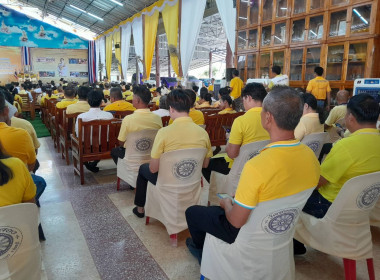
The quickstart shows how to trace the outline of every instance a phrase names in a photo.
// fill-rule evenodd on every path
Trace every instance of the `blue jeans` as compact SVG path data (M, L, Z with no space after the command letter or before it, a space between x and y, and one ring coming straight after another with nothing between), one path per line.
M317 107L319 107L324 108L325 106L325 100L317 100Z
M307 213L317 218L323 218L327 212L332 203L325 199L318 191L319 190L314 190L313 192L306 203L303 209L303 212Z
M46 187L46 182L42 177L32 174L31 174L33 181L35 184L37 188L35 199L36 201L37 202L44 191ZM37 204L38 206L38 203Z

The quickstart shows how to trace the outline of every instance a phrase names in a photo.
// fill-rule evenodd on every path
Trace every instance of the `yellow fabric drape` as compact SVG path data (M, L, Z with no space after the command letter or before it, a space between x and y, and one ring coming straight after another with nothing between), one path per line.
M111 77L111 73L112 55L112 42L113 36L111 35L107 37L106 38L106 67L107 77L110 81Z
M178 58L179 54L178 49L178 32L179 2L172 6L166 5L162 12L162 16L165 28L165 32L166 32L169 49L171 62L172 67L178 78L179 76L179 62Z
M159 15L159 11L156 10L153 14L154 15L150 16L145 15L145 21L144 42L144 52L145 74L146 74L145 78L149 80L150 79L150 75L153 57L154 52L155 48L155 44L157 32L158 23Z
M119 31L115 32L113 35L113 44L119 44L119 48L116 48L115 46L115 56L118 61L118 67L120 74L121 75L122 75L121 58L121 41L120 28Z

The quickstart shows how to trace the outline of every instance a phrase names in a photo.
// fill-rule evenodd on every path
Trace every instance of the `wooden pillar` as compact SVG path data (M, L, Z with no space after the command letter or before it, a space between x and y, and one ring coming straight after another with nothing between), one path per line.
M159 37L157 34L156 38L155 49L155 56L156 62L155 60L156 72L156 87L159 87L160 85L160 65L159 46Z
M227 40L227 44L226 49L227 50L226 55L226 68L232 68L236 67L234 65L233 54L229 43Z
M209 77L211 80L212 76L212 51L210 51L209 54Z
M171 77L171 69L170 68L171 62L169 48L168 51L168 77Z

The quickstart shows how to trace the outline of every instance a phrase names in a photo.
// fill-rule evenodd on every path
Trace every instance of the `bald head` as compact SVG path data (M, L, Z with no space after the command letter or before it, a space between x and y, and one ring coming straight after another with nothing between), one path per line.
M337 96L336 98L339 105L341 104L348 103L349 97L349 92L346 90L340 90L339 92L338 90Z

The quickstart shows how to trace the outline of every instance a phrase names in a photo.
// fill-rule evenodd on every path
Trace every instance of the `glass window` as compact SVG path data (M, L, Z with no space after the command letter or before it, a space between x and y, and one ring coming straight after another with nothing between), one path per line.
M262 32L261 45L264 46L269 46L271 43L271 34L272 26L270 25L268 26L262 27Z
M270 55L269 53L265 53L260 55L260 69L259 78L266 79L270 78L269 77L270 59Z
M330 29L329 36L331 37L340 36L344 36L346 33L346 25L347 11L345 10L337 12L334 13L331 13L330 25Z
M290 73L290 80L294 81L298 81L302 80L303 53L303 49L294 49L292 50L291 51Z
M310 9L312 10L316 10L322 8L324 3L324 0L310 0Z
M250 49L258 47L257 46L258 38L257 33L257 29L252 29L254 30L250 30L249 33L248 44Z
M344 45L339 45L335 46L329 46L328 49L327 64L326 75L326 79L329 80L336 80L338 81L342 80L342 69L343 63L344 49Z
M250 23L251 25L256 24L258 24L259 10L259 1L250 1Z
M371 5L366 5L362 6L353 8L352 16L351 29L351 33L356 33L369 32L369 25L371 14Z
M256 69L256 55L248 55L247 60L247 79L254 78L256 77L256 73L255 75Z
M274 43L275 45L282 44L286 43L286 23L280 23L275 25Z
M348 61L347 75L346 79L349 80L354 80L360 78L364 78L366 61L367 51L367 43L357 43L355 44L350 44L349 48Z
M337 5L344 4L348 3L348 0L332 0L331 4L333 5Z
M277 0L277 6L276 13L276 17L285 17L287 14L288 7L287 6L287 0Z
M244 79L245 68L246 56L240 56L238 57L238 61L237 70L239 71L240 75L241 78Z
M294 14L300 14L306 12L306 0L293 0L294 4Z
M247 16L248 14L248 1L240 1L239 16L239 21L238 19L239 27L242 27L247 26L248 20Z
M273 0L262 0L264 1L263 6L263 21L268 21L272 20L273 6Z
M279 51L277 52L273 52L273 65L280 66L282 69L284 65L284 53L283 51Z
M238 33L238 50L246 49L247 38L246 37L246 31L242 31Z
M306 63L305 80L310 80L314 78L314 68L320 65L320 61L321 49L320 47L317 47L313 48L307 48L306 59Z
M322 39L323 35L323 15L321 15L319 16L312 17L310 18L309 27L308 40L311 40Z
M305 35L305 19L301 19L293 22L292 38L292 42L300 42L304 41Z

